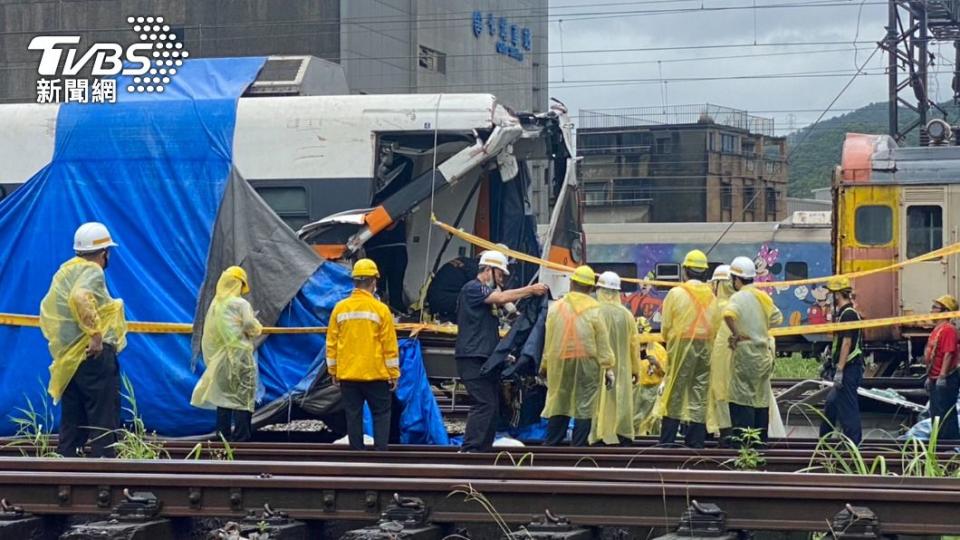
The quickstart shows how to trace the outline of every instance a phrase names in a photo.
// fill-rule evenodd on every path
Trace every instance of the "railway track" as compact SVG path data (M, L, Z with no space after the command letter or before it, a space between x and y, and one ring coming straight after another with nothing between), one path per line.
M386 452L356 452L336 445L300 443L265 444L261 443L239 443L228 448L231 459L240 461L273 462L371 462L388 464L481 466L485 465L551 467L583 467L625 469L653 468L699 470L735 470L738 451L731 449L708 448L699 450L649 447L576 449L539 447L509 448L493 453L458 454L454 448L409 447L401 446ZM771 448L762 451L763 470L780 472L844 470L831 453L822 451L817 453L811 448ZM220 443L198 443L167 442L162 447L170 459L223 460L228 451ZM889 471L900 474L910 459L895 448L863 448L860 458L869 465L882 457ZM0 457L36 456L40 449L30 446L0 447ZM944 463L951 458L951 453L943 451L937 457Z
M286 512L296 520L333 520L376 521L396 495L419 498L428 509L431 523L443 525L491 522L491 514L476 499L481 493L507 523L521 524L548 510L582 526L673 527L692 500L716 504L726 513L726 526L735 529L787 531L824 531L830 519L848 505L869 508L878 517L884 534L948 534L960 532L955 510L959 483L954 479L855 476L787 473L555 467L510 467L460 464L398 464L340 460L290 463L281 461L144 461L4 458L0 460L0 499L35 515L106 514L126 500L124 493L149 491L156 499L156 518L241 517L250 509L267 506Z

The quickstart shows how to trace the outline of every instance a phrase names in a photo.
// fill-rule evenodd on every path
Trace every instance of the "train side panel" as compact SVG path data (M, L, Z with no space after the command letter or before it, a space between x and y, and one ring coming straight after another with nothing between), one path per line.
M753 257L759 269L759 281L780 281L830 275L832 266L831 249L826 233L821 231L809 231L816 241L807 242L770 240L762 242L748 242L726 241L715 248L708 257L711 263L727 263L738 255ZM672 243L656 242L607 244L588 241L588 261L598 270L613 270L630 277L652 276L658 264L675 264L682 260L685 253L692 249L704 249L703 244L682 242ZM825 323L830 310L827 289L820 285L810 287L806 286L777 288L769 291L784 315L786 326ZM642 315L653 321L654 327L659 327L660 310L666 291L648 287L641 287L624 292L624 304L636 315Z
M837 224L839 228L836 238L838 249L837 272L843 274L887 266L897 261L901 242L899 233L901 220L900 209L900 190L898 186L862 184L848 184L840 187L837 193ZM856 298L856 305L865 318L877 318L894 316L899 312L898 300L899 296L897 275L891 271L853 280L854 291L859 293ZM892 327L865 330L866 340L887 340L899 338L899 329Z

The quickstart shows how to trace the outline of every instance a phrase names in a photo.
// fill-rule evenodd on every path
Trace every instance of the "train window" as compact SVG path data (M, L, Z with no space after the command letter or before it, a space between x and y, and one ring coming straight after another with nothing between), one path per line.
M793 261L785 263L785 280L789 281L793 280L808 279L808 266L806 262Z
M286 186L282 187L259 187L255 190L283 221L295 231L310 221L309 216L307 196L305 188L296 186Z
M855 236L857 243L865 245L883 245L889 243L892 239L892 225L893 217L892 210L889 206L879 205L865 205L857 208L855 215Z
M909 206L907 212L907 257L912 258L942 247L943 234L942 221L942 208L938 206Z
M635 264L629 263L595 263L592 266L597 274L606 271L612 271L616 273L622 278L637 279L637 269ZM636 291L637 287L637 283L627 282L621 282L621 289L623 293L631 293Z
M655 267L655 279L659 281L680 281L680 265L676 263L658 263Z

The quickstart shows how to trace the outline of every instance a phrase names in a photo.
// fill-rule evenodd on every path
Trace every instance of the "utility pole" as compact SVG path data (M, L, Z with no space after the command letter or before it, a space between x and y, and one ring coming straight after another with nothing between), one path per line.
M920 128L920 144L926 146L929 142L925 129L932 109L934 114L944 117L948 114L936 103L931 100L928 91L929 68L933 59L929 49L932 42L953 42L958 60L960 62L960 0L889 0L887 32L884 41L878 45L888 53L888 132L899 144L914 130ZM899 116L900 106L914 111L918 118L902 127ZM955 69L953 85L955 103L960 97L960 74Z

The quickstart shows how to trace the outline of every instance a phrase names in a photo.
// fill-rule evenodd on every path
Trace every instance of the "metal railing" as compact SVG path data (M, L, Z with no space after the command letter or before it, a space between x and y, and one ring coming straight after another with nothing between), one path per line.
M623 128L641 126L692 124L712 124L740 129L753 133L773 137L775 133L773 119L752 115L745 111L728 107L714 105L709 104L679 105L664 107L645 107L580 110L577 127L582 128Z

